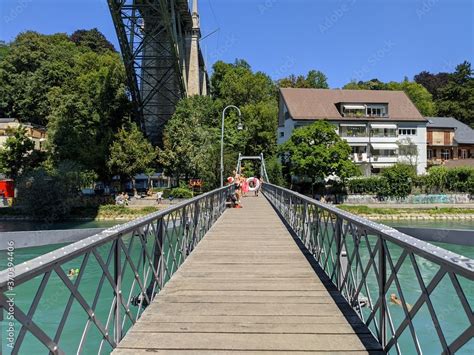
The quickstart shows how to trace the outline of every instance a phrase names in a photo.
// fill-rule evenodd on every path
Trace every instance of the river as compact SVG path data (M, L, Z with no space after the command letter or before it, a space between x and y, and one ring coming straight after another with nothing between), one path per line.
M448 341L451 341L468 322L458 298L454 296L455 292L447 277L444 277L440 284L430 296L441 326ZM40 324L49 336L53 337L65 308L70 294L56 274L53 273L33 319ZM76 349L84 328L86 317L79 304L74 302L64 330L60 345L68 354ZM425 305L418 313L414 320L420 344L427 354L439 353L440 345L428 310ZM407 302L413 304L422 292L414 275L413 267L406 262L397 275ZM92 302L98 282L102 272L96 261L91 257L79 289L88 302ZM393 227L400 226L469 229L474 229L474 222L460 221L425 222L419 221L385 221L384 223ZM27 309L39 285L39 277L15 288L17 296L16 302L23 309ZM51 251L62 245L55 245L15 250L15 264L20 263ZM116 225L117 221L101 221L97 222L67 222L48 225L48 229L58 229L104 227ZM109 286L104 288L95 312L105 324L113 293ZM31 230L44 229L44 224L23 222L0 222L0 230ZM40 349L45 349L29 333L23 344L20 354L43 353ZM423 259L417 259L425 283L428 283L438 270L437 266ZM84 353L97 353L96 344L101 338L99 333L93 325L84 349ZM437 243L440 246L468 257L474 259L474 247ZM404 354L415 353L408 331L399 339ZM389 310L396 326L404 319L401 307L389 303ZM474 284L465 280L460 280L469 302L474 305ZM6 252L0 252L0 270L6 268ZM71 267L75 268L80 266L80 257L64 266L65 270ZM401 253L400 247L391 249L392 260L396 261ZM472 340L464 351L458 353L467 354L474 354L474 345ZM369 293L376 289L376 279L368 278ZM5 340L6 324L5 319L0 327L1 337ZM388 293L400 294L393 284ZM129 275L123 281L128 287L132 279ZM6 354L11 353L4 342L2 351ZM107 250L103 249L98 251L105 259ZM108 353L111 349L106 346L101 353ZM134 294L139 293L137 288ZM127 329L129 324L124 324ZM365 297L367 291L363 291ZM17 331L21 328L17 325Z

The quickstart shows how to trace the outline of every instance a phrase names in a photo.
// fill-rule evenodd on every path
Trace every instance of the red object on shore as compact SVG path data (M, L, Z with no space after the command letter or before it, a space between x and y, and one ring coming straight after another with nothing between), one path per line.
M4 180L0 180L0 195L2 195L6 198L13 198L14 196L14 181L10 179L6 179Z

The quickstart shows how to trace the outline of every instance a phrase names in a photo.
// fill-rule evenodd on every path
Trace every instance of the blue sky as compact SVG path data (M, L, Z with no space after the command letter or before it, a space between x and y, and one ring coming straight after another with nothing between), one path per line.
M352 79L363 80L378 78L384 81L401 80L406 76L410 77L423 70L434 72L454 70L455 65L465 60L474 61L474 35L473 31L474 9L472 0L200 0L200 9L203 37L219 28L216 33L203 40L201 44L209 67L217 60L232 61L236 58L246 59L254 69L264 71L276 79L293 73L302 74L311 69L318 69L328 75L330 87L340 87ZM70 33L77 29L97 27L118 47L114 29L105 0L0 0L0 40L11 41L20 32L29 29L44 33L66 32Z

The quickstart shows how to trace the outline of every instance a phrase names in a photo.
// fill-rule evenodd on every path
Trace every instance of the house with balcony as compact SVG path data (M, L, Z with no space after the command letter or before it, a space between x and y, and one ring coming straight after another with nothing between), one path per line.
M427 132L427 153L428 165L439 165L444 164L449 166L453 164L457 166L467 165L471 165L474 158L474 130L467 125L451 117L428 117ZM460 160L456 165L451 161L457 161Z
M47 137L47 131L45 127L34 125L27 123L20 123L17 119L11 118L0 118L0 148L3 147L7 140L14 130L18 129L21 126L26 129L26 135L33 141L34 145L34 149L44 151Z
M278 143L281 144L290 138L293 129L310 124L317 120L326 120L333 124L338 134L349 143L352 149L352 160L359 165L364 175L378 174L384 169L402 161L416 166L417 174L425 174L427 165L426 134L427 120L420 113L405 93L401 91L369 90L311 89L287 88L281 88L279 98L279 112Z

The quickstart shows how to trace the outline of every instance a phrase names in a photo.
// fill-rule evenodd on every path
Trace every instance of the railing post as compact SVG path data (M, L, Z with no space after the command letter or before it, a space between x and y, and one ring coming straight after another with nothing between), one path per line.
M302 234L301 238L305 246L308 247L307 238L307 231L306 224L307 220L306 216L307 212L307 203L305 200L303 203L303 207L302 230Z
M122 291L121 290L121 281L122 277L121 270L120 245L119 240L120 242L121 235L115 240L114 253L114 281L116 286L115 293L116 298L115 311L115 328L114 339L117 345L122 338L122 326L120 312Z
M385 298L386 276L386 254L382 237L379 235L379 240L378 263L379 275L378 279L379 289L380 312L379 325L379 341L383 348L385 348L387 342L386 331L387 327L386 320L386 302Z
M336 284L339 291L341 291L343 278L342 275L342 262L341 258L343 257L342 254L342 218L338 216L336 216L335 234L336 252L336 268L335 272L336 278Z
M197 240L199 231L197 230L199 229L200 205L198 201L197 203L196 201L194 210L193 227L193 232L191 246L189 249L189 253L190 252L193 250Z

